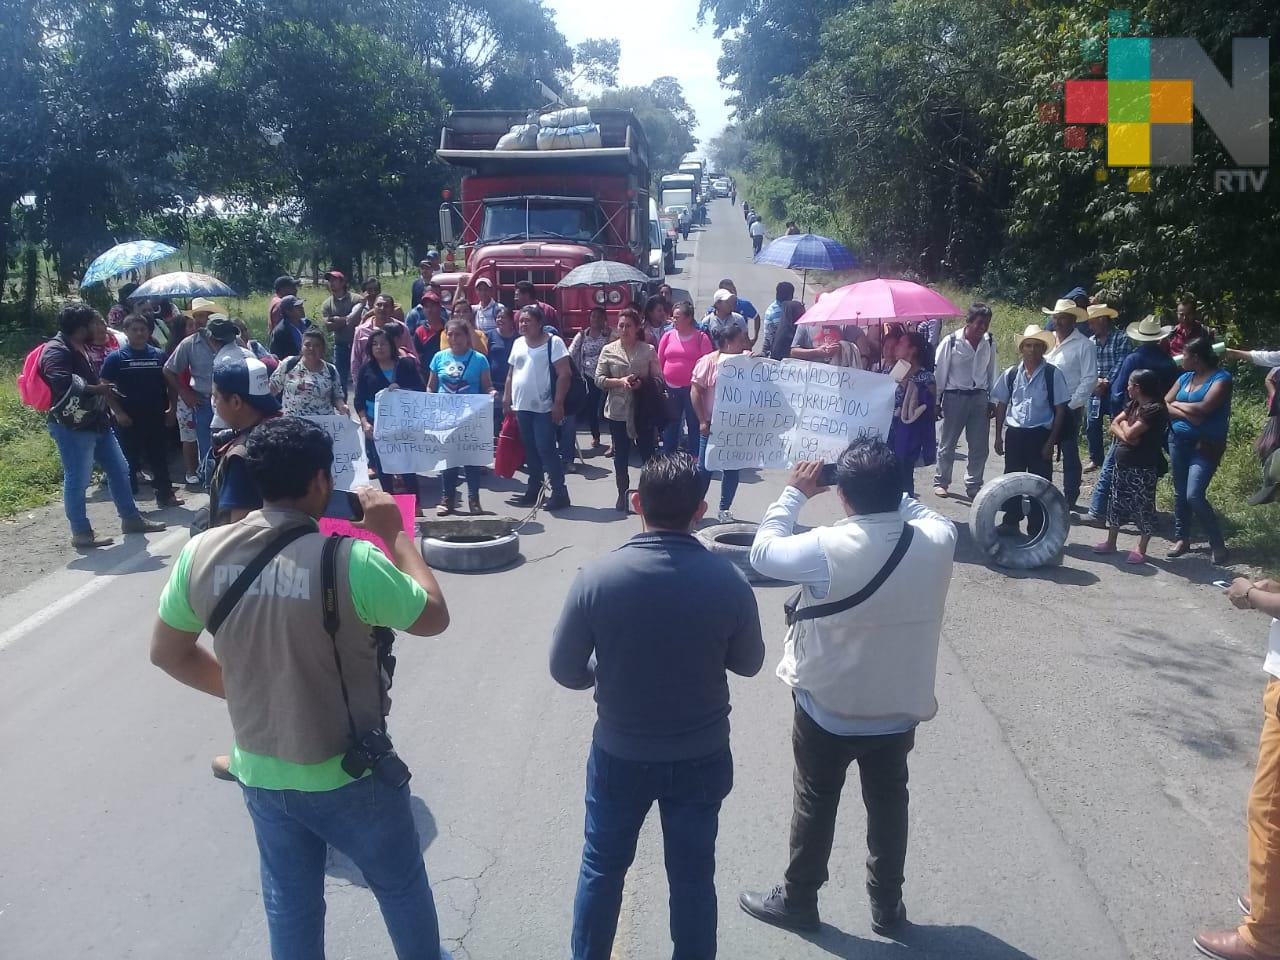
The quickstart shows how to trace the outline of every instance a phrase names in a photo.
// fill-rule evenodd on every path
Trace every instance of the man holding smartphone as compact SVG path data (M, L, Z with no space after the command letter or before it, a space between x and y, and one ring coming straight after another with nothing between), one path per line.
M1193 940L1201 953L1216 960L1274 960L1280 956L1280 619L1280 582L1269 579L1255 580L1238 578L1229 584L1219 580L1218 585L1225 587L1227 599L1237 608L1257 610L1271 617L1267 655L1262 666L1268 677L1263 698L1263 722L1254 783L1248 801L1248 893L1237 900L1246 915L1239 927L1230 930L1201 932Z
M359 490L363 527L387 544L387 555L366 540L326 538L316 526L332 496L332 440L320 427L301 417L283 417L259 425L248 438L243 461L262 495L264 505L239 521L194 536L179 555L160 600L150 660L185 685L226 700L234 735L230 771L240 783L257 838L272 957L318 957L324 955L324 871L328 845L344 853L359 867L380 905L395 952L399 958L440 957L438 922L410 804L406 770L390 748L385 723L390 665L371 628L384 627L426 637L446 630L450 619L439 584L404 529L395 499L370 485ZM212 651L197 641L206 628L214 638ZM369 754L369 743L386 743L380 756Z
M818 892L827 879L838 806L849 766L857 761L867 815L867 884L873 931L890 932L906 920L902 896L908 825L907 757L914 744L915 727L936 714L934 685L939 638L957 536L954 523L903 494L897 457L885 441L855 441L835 463L834 485L845 519L798 534L792 533L803 504L827 490L820 461L797 463L788 486L762 519L749 555L753 567L764 575L801 584L801 590L787 606L788 630L777 675L792 691L794 710L792 739L795 764L789 863L782 882L766 893L744 892L738 900L743 911L764 922L795 930L819 929Z

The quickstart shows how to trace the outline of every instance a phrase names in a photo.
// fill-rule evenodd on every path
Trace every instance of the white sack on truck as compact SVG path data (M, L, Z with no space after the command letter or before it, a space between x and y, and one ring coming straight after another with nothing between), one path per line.
M537 150L544 151L586 149L599 149L603 144L598 124L591 123L567 127L543 127L538 130L536 140Z
M545 128L564 128L588 125L593 122L588 107L577 107L575 108L568 108L544 114L539 118L539 126Z
M498 141L496 145L497 150L507 151L534 150L538 148L538 140L539 128L537 124L518 124L511 127L508 133L503 135Z

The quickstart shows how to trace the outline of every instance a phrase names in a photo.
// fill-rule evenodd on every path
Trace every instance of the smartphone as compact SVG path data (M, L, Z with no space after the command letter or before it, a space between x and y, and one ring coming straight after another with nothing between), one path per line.
M1223 580L1214 580L1213 585L1224 591L1230 588L1231 584L1229 581Z
M822 486L831 487L836 486L836 464L832 463L824 463L819 476L819 481Z
M335 490L332 494L324 515L329 518L353 521L359 521L363 519L363 506L356 491L341 491Z

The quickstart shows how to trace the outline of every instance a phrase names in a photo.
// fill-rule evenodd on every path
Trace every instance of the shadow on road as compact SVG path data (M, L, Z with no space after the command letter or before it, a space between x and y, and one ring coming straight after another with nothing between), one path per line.
M1034 960L1031 956L981 929L965 925L908 925L889 942L856 937L826 923L817 933L801 934L804 939L841 960L895 960L899 958L936 958L940 960L1024 960Z
M1091 572L1066 566L1051 566L1028 570L1011 569L992 564L973 539L967 521L954 521L958 534L955 562L968 565L983 566L1010 579L1037 580L1069 586L1090 586L1099 582L1100 578ZM1072 557L1072 548L1080 545L1068 545L1064 553Z
M367 883L361 872L347 856L329 846L324 873L334 879L346 881L354 885L367 888ZM411 796L410 803L413 818L418 833L421 850L424 854L438 834L435 820L427 805L420 797Z

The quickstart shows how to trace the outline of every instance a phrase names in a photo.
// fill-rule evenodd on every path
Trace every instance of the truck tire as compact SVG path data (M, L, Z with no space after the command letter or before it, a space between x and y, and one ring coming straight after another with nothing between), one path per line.
M741 570L750 583L768 583L779 582L772 578L761 574L751 566L749 557L751 545L754 539L758 525L754 523L737 522L728 524L718 524L701 529L697 532L697 536L707 550L714 554L726 558Z
M1070 527L1070 517L1064 495L1049 481L1032 473L1019 472L1001 475L984 485L973 501L970 516L970 533L982 554L1001 567L1023 570L1060 564ZM1045 516L1043 527L1035 538L1001 536L998 532L996 518L1006 500L1017 496L1027 497L1039 505Z
M424 560L434 569L466 573L493 570L510 565L519 557L519 537L516 532L502 535L449 536L444 538L422 537L421 549Z

